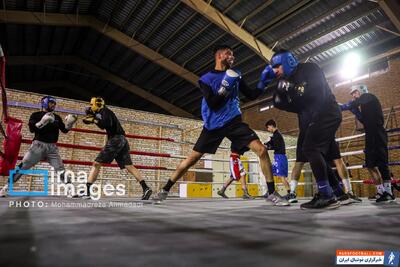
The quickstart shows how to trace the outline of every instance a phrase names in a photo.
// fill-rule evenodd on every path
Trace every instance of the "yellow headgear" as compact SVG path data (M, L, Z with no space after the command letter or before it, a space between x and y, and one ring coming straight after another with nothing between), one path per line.
M90 103L91 107L90 107L93 112L98 112L102 109L103 109L105 105L105 100L104 102L103 98L99 97L92 97Z

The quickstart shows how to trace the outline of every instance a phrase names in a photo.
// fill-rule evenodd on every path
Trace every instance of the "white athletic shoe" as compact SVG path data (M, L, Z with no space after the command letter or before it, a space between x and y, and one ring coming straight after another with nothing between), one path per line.
M9 186L7 183L0 191L0 197L7 197L8 195L9 190Z
M269 195L268 196L266 200L268 202L272 202L273 205L278 206L290 206L290 203L283 197L277 192L275 190L275 192Z
M169 192L163 189L161 189L156 196L153 197L153 201L155 201L159 202L163 201L167 199L168 195Z
M73 195L72 190L69 190L67 193L67 198L74 199L80 198L79 195L74 193Z

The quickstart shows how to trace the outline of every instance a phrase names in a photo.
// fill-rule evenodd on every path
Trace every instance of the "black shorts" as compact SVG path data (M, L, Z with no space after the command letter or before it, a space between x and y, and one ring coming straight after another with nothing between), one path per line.
M332 161L334 160L341 159L340 149L339 147L339 143L335 141L332 141L330 146L329 149L328 154L327 152L326 158L328 161Z
M387 134L384 128L373 129L375 131L366 131L365 142L365 165L369 168L378 167L382 165L388 164L388 147L387 149L388 139Z
M308 162L308 161L304 154L302 150L302 146L304 141L304 131L301 131L301 129L297 140L296 153L296 162Z
M110 138L107 142L105 146L100 152L96 158L95 161L99 163L109 164L115 159L119 167L123 170L127 165L131 165L133 164L129 153L130 151L129 143L124 135L117 135Z
M243 155L246 152L250 150L248 147L245 147L241 149L236 148L232 143L231 146L231 152L235 152L239 154L239 155Z
M303 112L298 114L297 113L298 118L299 130L299 135L297 140L296 151L296 162L308 162L308 161L303 152L302 146L304 141L305 133L308 127L311 122L312 117L312 113L308 112Z
M328 161L332 161L341 158L339 145L336 141L332 141L326 156L326 160ZM302 150L302 143L304 140L304 134L301 138L299 134L299 136L296 149L296 162L308 162L308 161L304 154Z
M222 141L226 137L232 142L231 147L237 150L236 152L242 153L248 150L248 146L253 140L257 140L259 139L257 135L246 123L242 122L241 116L236 117L226 125L222 128L213 130L208 130L204 127L193 149L195 151L202 153L215 154Z
M304 134L304 140L302 144L302 149L303 153L308 150L316 150L322 153L326 160L330 152L330 148L334 145L335 139L335 134L340 125L342 119L342 115L338 105L336 103L335 105L331 104L326 106L324 110L317 116L319 117L314 118L306 130Z

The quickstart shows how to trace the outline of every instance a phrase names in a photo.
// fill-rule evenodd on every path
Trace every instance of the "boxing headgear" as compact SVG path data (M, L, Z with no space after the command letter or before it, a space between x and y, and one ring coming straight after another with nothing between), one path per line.
M285 76L290 76L299 63L298 62L297 60L291 52L281 52L283 53L278 53L274 55L271 59L271 64L273 68L277 67L282 64Z
M351 86L350 91L350 95L354 93L355 91L359 91L360 93L361 94L368 93L368 89L366 85L360 84L359 85L355 85Z
M49 107L49 103L52 102L55 104L56 104L56 98L55 98L51 96L46 96L41 99L41 105L42 109L44 109L51 112L52 111L54 111L55 106L51 108Z
M93 112L98 112L103 109L105 105L105 101L100 97L92 97L90 103L91 106L90 107Z

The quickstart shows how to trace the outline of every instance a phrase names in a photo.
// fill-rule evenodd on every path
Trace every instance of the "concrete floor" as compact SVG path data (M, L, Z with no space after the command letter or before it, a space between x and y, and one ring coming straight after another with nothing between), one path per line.
M399 224L400 220L400 203L377 206L366 200L361 204L342 207L336 210L319 212L300 210L299 204L284 208L270 206L263 200L246 201L242 200L170 200L161 205L146 204L138 207L134 206L122 208L109 207L110 200L99 201L108 207L99 208L57 208L53 207L41 208L34 207L24 208L9 207L11 201L33 201L36 206L39 200L51 207L51 202L81 204L100 202L52 198L2 198L0 202L0 266L148 266L297 266L334 266L336 249L345 249L400 250ZM134 200L116 199L112 201L125 202Z

